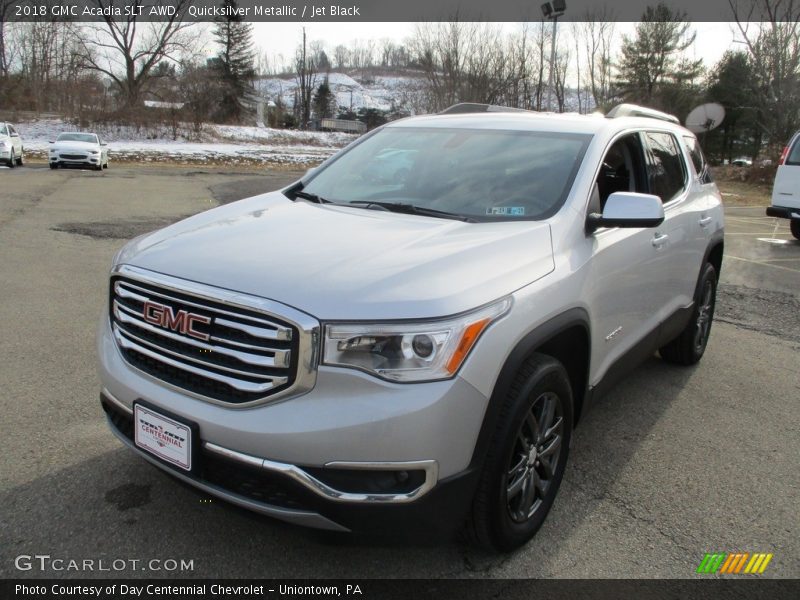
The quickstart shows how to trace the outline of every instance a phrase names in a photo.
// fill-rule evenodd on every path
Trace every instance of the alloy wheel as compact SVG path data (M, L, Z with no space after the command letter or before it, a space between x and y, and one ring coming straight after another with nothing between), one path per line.
M532 517L542 504L555 477L555 472L561 452L564 422L560 396L552 392L544 392L533 402L518 430L512 454L508 465L506 483L506 502L510 517L515 523L524 523Z
M706 280L703 285L703 290L701 303L698 309L694 341L695 349L700 352L704 347L707 341L712 319L714 301L713 284L711 280Z

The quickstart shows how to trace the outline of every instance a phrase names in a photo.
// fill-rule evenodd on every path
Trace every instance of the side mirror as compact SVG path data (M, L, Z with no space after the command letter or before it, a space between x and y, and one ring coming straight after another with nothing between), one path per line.
M597 213L591 213L587 220L587 229L591 232L601 227L647 228L659 226L664 220L663 204L658 196L631 192L615 192L610 195L605 204L602 215Z
M56 142L52 141L49 141L50 144L54 144Z
M302 175L301 179L305 179L306 178L312 174L317 170L317 167L314 167L307 169L303 176Z
M14 133L12 133L10 137L14 137L19 138L20 136L20 134L16 132Z
M105 147L105 146L109 145L105 142L101 142L101 144L100 145Z

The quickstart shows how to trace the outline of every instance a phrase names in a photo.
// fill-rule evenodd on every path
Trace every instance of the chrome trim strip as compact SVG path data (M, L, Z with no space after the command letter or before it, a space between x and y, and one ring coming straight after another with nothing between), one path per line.
M273 403L302 395L310 391L315 386L320 355L320 323L315 318L292 307L264 298L173 277L138 267L123 264L112 267L110 277L119 276L196 297L200 301L206 300L222 305L264 313L289 323L297 328L298 334L295 380L291 385L284 389L249 402L231 403L206 396L169 383L144 371L129 363L130 368L152 381L182 394L231 409L246 409L260 405Z
M245 371L205 361L171 350L164 348L157 344L142 338L130 332L114 323L112 326L114 333L118 332L130 341L143 345L155 352L170 355L180 360L184 360L199 365L203 368L214 369L237 375L254 379L275 381L276 379L283 378L285 383L289 378L263 373Z
M155 466L172 476L209 494L241 507L275 518L288 522L319 529L341 532L350 532L349 529L315 512L276 507L268 504L258 502L230 492L214 485L197 480L167 467L151 456L137 447L119 431L107 416L107 418L111 431L125 446Z
M157 291L139 287L125 282L116 282L115 287L115 292L123 297L131 298L141 302L149 300L149 298L124 288L129 287L144 293L151 294L170 301L233 317L251 321L272 327L275 330L252 327L262 333L257 336L266 339L281 340L286 341L291 340L291 330L270 321L236 313L229 312L224 310L173 297Z
M282 340L286 341L291 340L291 331L285 329L281 332L277 332L232 321L222 318L214 318L215 323L223 326L241 331L255 337L268 340Z
M133 413L132 409L124 404L110 392L107 388L103 387L101 390L101 395L105 396L109 400L119 408L131 416Z
M289 363L289 357L290 351L265 347L260 350L274 353L274 356L267 356L248 353L206 343L184 336L179 335L162 328L155 327L141 320L141 315L114 300L113 305L114 314L122 323L128 323L157 335L208 351L232 357L246 364L265 367L286 368ZM196 361L213 367L217 365L203 361ZM186 356L189 361L195 358ZM179 353L172 353L176 355L183 356Z
M354 493L336 490L295 465L268 460L229 449L210 442L203 442L204 449L234 461L250 466L285 475L316 494L328 500L340 502L367 503L406 503L414 501L428 493L438 482L438 461L428 460L404 462L354 462L336 461L325 464L326 468L338 468L372 470L425 470L425 480L421 486L411 492L398 494Z
M118 327L114 324L113 333L118 345L126 349L132 349L158 361L193 374L224 383L240 391L254 393L260 393L286 383L287 377L276 377L267 383L257 384L211 372L171 359L163 354L155 352L124 337Z

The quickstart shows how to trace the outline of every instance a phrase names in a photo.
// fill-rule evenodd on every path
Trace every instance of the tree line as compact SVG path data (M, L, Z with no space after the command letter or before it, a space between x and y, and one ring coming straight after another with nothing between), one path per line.
M259 101L272 101L265 118L271 126L307 127L313 120L329 116L359 118L375 125L394 115L337 105L329 80L331 72L345 72L363 80L380 73L409 75L396 114L436 112L458 102L481 102L537 110L580 111L606 110L618 102L632 102L662 109L684 118L692 107L710 100L724 105L728 115L720 128L703 137L708 152L721 161L741 154L756 157L766 148L772 154L800 125L800 4L778 0L729 0L731 23L739 43L712 66L691 57L696 35L685 14L661 1L645 9L632 34L620 36L612 9L601 7L590 8L579 21L559 26L554 62L549 59L553 30L547 22L521 24L513 33L491 23L449 22L418 24L407 41L361 40L331 48L301 32L294 54L269 56L255 49L251 25L232 16L212 24L209 37L204 25L174 20L154 24L108 18L98 23L8 23L9 0L0 0L0 107L54 112L89 120L137 121L156 113L144 109L144 100L159 100L160 118L192 123L198 131L204 122L236 123L253 122ZM275 76L294 81L293 101L287 106L281 94L264 100L254 86L259 77ZM235 6L237 0L224 0L224 5Z

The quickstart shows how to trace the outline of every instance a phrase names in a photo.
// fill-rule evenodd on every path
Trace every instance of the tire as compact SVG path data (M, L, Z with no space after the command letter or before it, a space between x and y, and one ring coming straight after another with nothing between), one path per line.
M56 162L51 162L49 166L51 167L49 168L54 170L58 168L58 163Z
M24 165L24 154L23 152L16 160L16 161L17 166L21 166L20 167Z
M12 148L10 152L10 157L8 163L7 163L9 168L15 168L16 164L16 160L13 148Z
M790 222L790 230L792 234L796 239L800 240L800 220L792 219Z
M531 539L542 525L554 501L566 466L573 425L573 403L571 386L566 370L559 361L541 354L534 354L519 371L501 410L480 477L466 531L474 541L492 551L508 552L524 544Z
M103 169L102 164L97 164L99 165L95 165L94 168L95 171L102 171Z
M659 349L660 356L667 362L687 366L696 364L703 357L709 338L714 314L717 284L717 274L713 265L706 263L703 268L696 289L694 307L690 321L678 337Z

